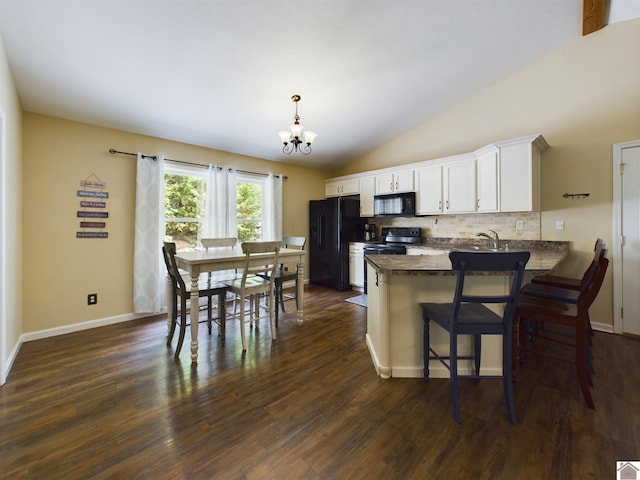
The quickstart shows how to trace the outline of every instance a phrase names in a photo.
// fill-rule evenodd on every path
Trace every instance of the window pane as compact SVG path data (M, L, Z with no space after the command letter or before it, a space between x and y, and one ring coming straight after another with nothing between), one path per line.
M176 243L177 252L196 247L202 235L204 214L206 198L206 180L201 177L166 173L165 178L165 238Z
M238 237L240 241L258 241L262 239L262 184L250 182L237 182L237 197L236 201L237 211L237 221Z
M180 175L167 174L165 177L165 218L198 218L204 216L204 208L206 197L206 181L202 178Z

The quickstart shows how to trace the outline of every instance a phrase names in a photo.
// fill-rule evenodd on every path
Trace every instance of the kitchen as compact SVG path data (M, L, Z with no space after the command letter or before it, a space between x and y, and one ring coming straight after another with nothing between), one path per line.
M364 173L357 176L329 180L326 184L327 200L310 202L310 282L343 290L350 287L363 292L353 302L368 306L368 324L366 340L377 372L382 377L420 377L422 373L421 326L415 307L419 300L450 301L453 289L453 277L410 275L387 275L376 267L376 255L442 255L450 248L473 245L477 248L490 241L499 249L527 249L533 252L532 269L554 270L569 255L569 242L541 242L538 212L540 203L540 174L542 153L550 147L542 136L537 134L503 141L482 147L467 155L462 155L394 168L392 173L385 170ZM437 231L439 218L445 219L451 214L465 211L476 211L470 217L479 223L474 233L470 233L458 221L456 233L450 232L445 238ZM487 360L486 370L499 370L501 360L497 354ZM483 278L484 288L500 291L505 285L503 279L497 279L493 287ZM489 224L495 218L487 212L498 212L503 216L501 225ZM493 341L484 350L494 353L500 350ZM409 223L420 225L430 222L431 228L400 226ZM418 257L404 264L413 268L422 260ZM449 337L442 336L435 341L446 344ZM434 210L441 215L419 217ZM371 205L377 225L370 221ZM373 199L366 186L373 184ZM440 367L436 375L447 375ZM488 224L493 235L485 233ZM352 194L359 188L359 197Z

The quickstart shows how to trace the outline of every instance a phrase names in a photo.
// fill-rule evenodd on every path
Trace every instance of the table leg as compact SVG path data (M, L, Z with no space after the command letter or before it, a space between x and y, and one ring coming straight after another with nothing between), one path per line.
M296 296L297 300L297 323L302 325L303 321L303 316L304 294L304 265L301 257L297 266L297 275L298 275Z
M192 363L197 363L198 345L199 303L199 297L198 284L199 274L192 273L191 296L190 302L191 342L191 357Z

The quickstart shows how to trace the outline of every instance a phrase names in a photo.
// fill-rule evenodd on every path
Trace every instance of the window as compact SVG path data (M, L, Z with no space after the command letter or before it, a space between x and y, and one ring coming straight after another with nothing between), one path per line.
M232 176L236 188L227 188L230 193L226 198L235 196L235 200L226 205L219 207L223 212L207 212L207 205L215 205L208 196L215 194L207 191L207 186L214 184L209 179L209 169L171 164L167 162L165 166L164 184L165 190L165 238L176 243L177 250L182 251L199 247L201 238L215 235L207 234L214 231L221 232L221 228L215 228L207 223L219 222L222 218L235 220L222 220L224 233L215 236L235 236L241 241L259 241L274 236L275 227L268 228L269 224L267 219L273 217L275 201L266 200L274 195L267 176L239 173ZM224 189L220 185L218 195Z
M263 218L264 190L265 177L256 177L244 175L239 175L236 184L236 209L237 231L237 238L241 241L258 241L262 240L263 234Z
M165 164L164 186L165 190L165 238L176 243L176 251L183 251L197 246L203 235L205 216L205 210L207 190L207 171L203 169L192 169Z

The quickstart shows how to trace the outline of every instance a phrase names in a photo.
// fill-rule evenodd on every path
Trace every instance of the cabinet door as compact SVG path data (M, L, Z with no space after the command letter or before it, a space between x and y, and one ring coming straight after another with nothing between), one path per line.
M325 197L331 197L340 196L341 194L341 183L339 182L326 182L325 185Z
M379 174L375 176L375 194L386 194L394 192L394 176L391 172L386 174Z
M361 208L360 217L373 217L374 213L374 203L375 181L375 176L368 176L360 179L360 210Z
M473 159L446 164L444 168L444 183L445 213L474 212L476 209L477 198L476 193L476 161Z
M540 207L540 151L530 143L509 145L500 148L500 210L504 212L539 211Z
M395 192L409 192L414 191L414 170L406 170L394 173L394 182L393 186Z
M359 178L354 178L356 179L351 179L342 181L342 188L341 195L357 195L359 192Z
M498 191L499 177L499 149L495 149L478 155L477 160L477 211L482 212L497 212L499 209L499 195Z
M429 214L438 214L443 212L443 199L442 192L443 188L442 177L443 165L434 165L427 167L417 169L415 173L417 190L416 195L416 213L420 215Z
M325 182L325 197L331 197L347 195L357 195L359 192L359 180L357 178L353 179L332 181Z

